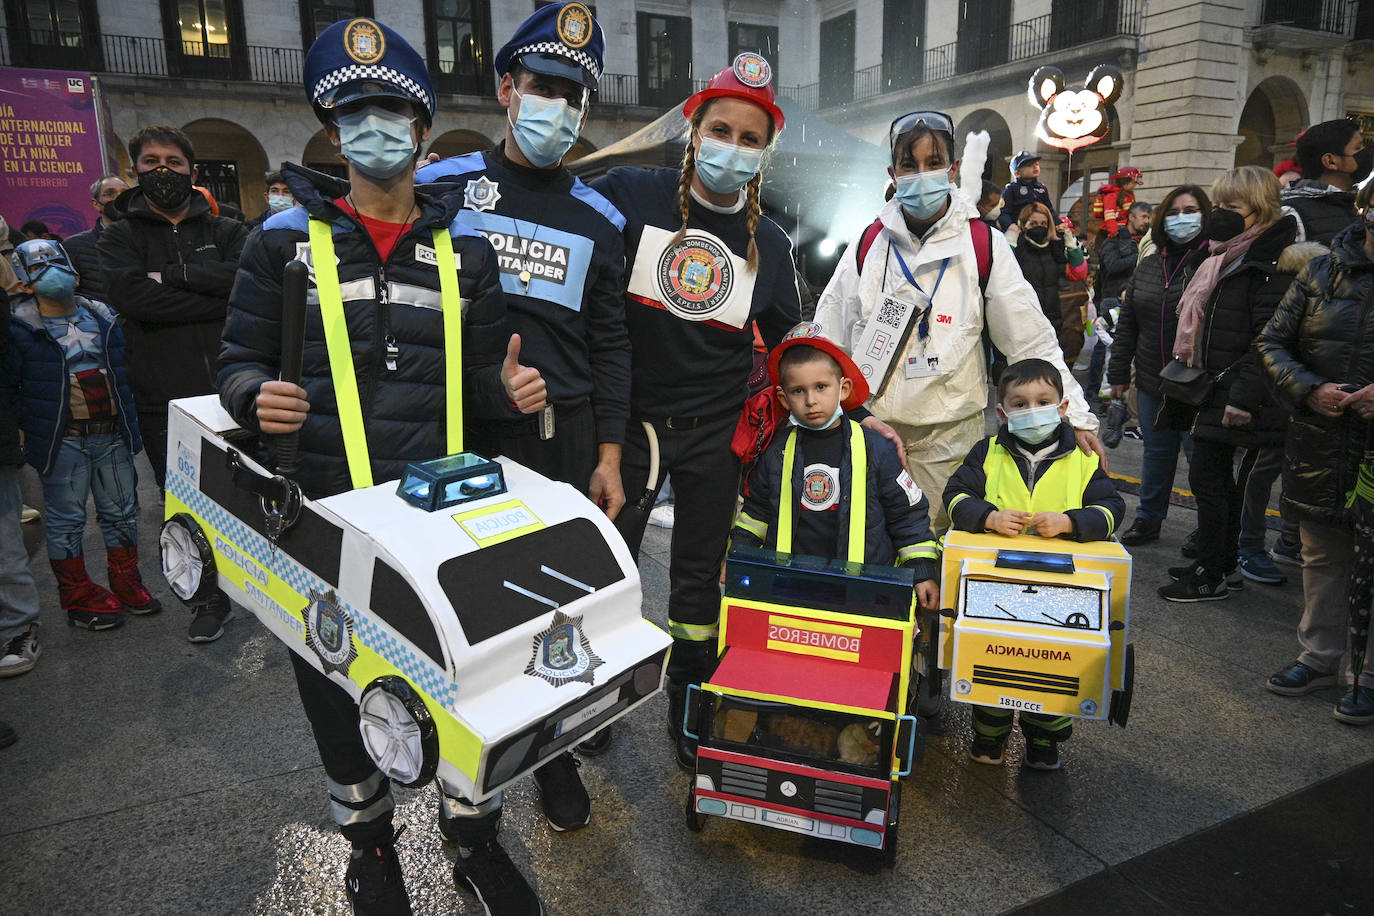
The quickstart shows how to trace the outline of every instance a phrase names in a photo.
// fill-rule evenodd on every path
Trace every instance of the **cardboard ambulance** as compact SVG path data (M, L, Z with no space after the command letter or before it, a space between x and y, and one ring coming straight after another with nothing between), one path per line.
M191 605L207 600L215 588L254 613L280 640L356 698L363 741L379 769L404 786L419 786L438 776L449 793L481 800L638 706L660 689L670 638L641 616L641 590L635 561L606 516L572 487L548 480L516 463L464 453L410 466L405 478L316 500L265 497L289 486L250 457L257 437L238 427L213 395L171 402L165 521L160 537L163 571L174 593Z
M1126 724L1133 690L1134 656L1128 632L1131 558L1121 545L1113 541L1079 543L1027 535L1018 537L950 531L944 540L938 666L947 671L949 699L964 703Z

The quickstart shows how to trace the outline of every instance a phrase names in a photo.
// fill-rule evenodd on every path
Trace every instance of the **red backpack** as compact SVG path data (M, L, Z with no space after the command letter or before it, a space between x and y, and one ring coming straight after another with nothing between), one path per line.
M748 496L751 471L770 443L777 428L786 422L787 411L780 402L772 385L767 383L760 389L754 387L757 379L751 378L751 393L742 410L731 442L731 449L741 462L743 495ZM969 221L978 272L980 290L985 296L991 268L991 229L985 221L974 219ZM864 259L882 230L883 223L878 219L868 226L861 235L856 251L856 265L861 276ZM755 372L761 367L763 361L756 360Z

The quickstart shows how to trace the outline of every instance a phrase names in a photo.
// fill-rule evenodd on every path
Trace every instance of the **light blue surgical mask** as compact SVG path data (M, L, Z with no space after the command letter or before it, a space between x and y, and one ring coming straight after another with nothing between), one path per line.
M293 196L286 194L269 193L268 198L268 208L274 213L278 213L291 208L294 204Z
M752 180L760 170L763 150L737 146L702 136L700 146L695 154L696 170L706 188L715 193L722 194L737 192Z
M393 177L413 164L416 145L412 132L413 118L374 105L370 105L358 111L338 116L336 120L340 134L342 152L345 158L361 172L371 178L386 179Z
M582 114L562 98L552 99L534 95L527 96L512 90L520 100L518 116L511 124L516 144L527 160L537 168L547 168L557 164L578 139Z
M1059 405L1055 404L1044 405L1006 412L1008 430L1023 443L1030 445L1044 442L1060 424Z
M914 218L920 220L928 219L934 216L944 204L950 193L951 187L947 170L942 169L899 176L895 178L896 196L904 210Z
M812 425L798 419L795 414L789 413L788 419L791 424L808 430L819 431L830 428L843 414L843 406L837 405L835 411L828 419L817 425Z
M73 294L77 281L76 275L64 267L52 266L47 269L37 278L32 282L32 288L39 294L45 297L58 300L65 299Z
M1196 238L1201 231L1202 223L1202 215L1199 211L1194 213L1182 213L1165 216L1163 223L1165 232L1169 239L1178 244L1184 244Z

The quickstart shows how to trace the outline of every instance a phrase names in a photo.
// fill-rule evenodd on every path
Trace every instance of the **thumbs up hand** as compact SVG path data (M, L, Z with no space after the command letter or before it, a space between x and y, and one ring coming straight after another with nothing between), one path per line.
M508 399L522 413L533 413L543 408L546 404L546 383L536 368L521 365L519 359L521 344L520 334L513 334L508 344L507 353L501 367L500 377Z

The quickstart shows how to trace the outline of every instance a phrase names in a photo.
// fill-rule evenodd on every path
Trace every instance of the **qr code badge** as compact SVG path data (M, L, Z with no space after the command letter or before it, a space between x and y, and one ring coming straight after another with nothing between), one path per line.
M890 297L884 297L879 306L876 318L877 323L896 329L901 329L909 304L901 300Z

